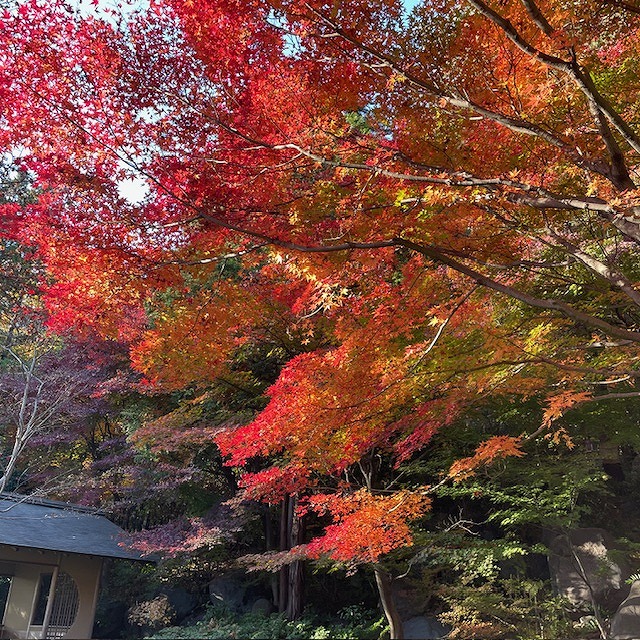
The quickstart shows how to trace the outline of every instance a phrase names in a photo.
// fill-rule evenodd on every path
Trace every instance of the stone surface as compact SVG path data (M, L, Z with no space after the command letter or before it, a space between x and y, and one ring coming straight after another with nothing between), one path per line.
M251 609L251 613L261 615L268 616L273 610L273 605L268 599L264 598L259 598L252 604Z
M556 536L550 543L549 567L552 579L559 595L567 598L577 612L592 612L591 592L598 605L610 610L616 609L622 602L628 593L628 585L624 582L630 576L630 569L614 539L606 530L594 528L575 529L565 535Z
M636 580L632 584L629 595L620 606L611 621L610 635L613 640L640 640L640 581Z
M208 585L210 599L213 604L224 605L230 612L242 612L247 588L240 575L232 574L227 574L213 579Z
M164 589L160 592L166 596L170 605L173 609L175 613L175 620L178 622L182 620L192 613L198 603L197 598L184 589L177 587Z
M450 630L441 623L435 618L423 616L415 616L403 622L404 636L405 640L435 640L445 638Z

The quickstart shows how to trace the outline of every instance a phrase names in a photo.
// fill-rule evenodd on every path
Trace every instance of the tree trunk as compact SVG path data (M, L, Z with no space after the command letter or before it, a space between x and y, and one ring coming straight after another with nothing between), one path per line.
M391 576L378 564L373 564L373 569L380 602L389 625L390 640L402 640L404 636L402 621L398 612L393 595ZM360 471L362 472L368 490L371 491L378 485L378 473L380 466L380 458L375 455L375 451L372 451L368 457L361 460L359 464Z
M287 619L294 620L302 616L304 588L304 568L301 561L296 561L281 568L279 572L278 587L278 598L277 603L279 612L284 613ZM299 517L295 514L298 500L296 496L290 496L282 501L280 525L280 542L279 546L281 551L286 551L303 542L304 534L303 525Z
M402 621L399 614L393 597L390 576L380 565L374 564L373 568L380 600L385 615L389 624L390 640L402 640L404 637Z
M264 516L264 526L265 546L267 551L273 551L277 549L276 545L277 541L274 530L273 523L273 507L269 505L265 507ZM272 601L277 609L278 608L279 600L279 583L277 574L271 574L270 579L270 585L272 596Z
M302 562L297 560L289 566L289 588L287 608L285 615L288 620L295 620L301 617L303 610L303 569Z
M277 605L279 613L283 613L287 610L288 598L288 580L289 566L283 566L279 571L279 575L278 600ZM284 498L281 503L279 542L280 551L287 551L288 529L287 523L288 519L288 499Z
M290 620L298 619L302 615L303 605L304 576L303 569L303 565L301 561L297 560L288 566L288 599L285 617ZM289 549L303 542L303 528L301 520L295 513L298 501L297 496L290 496L289 501L288 535Z

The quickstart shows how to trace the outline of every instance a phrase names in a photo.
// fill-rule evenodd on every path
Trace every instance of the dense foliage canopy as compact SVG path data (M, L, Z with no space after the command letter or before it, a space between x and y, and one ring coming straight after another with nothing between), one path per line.
M401 486L402 467L477 407L490 402L540 400L544 409L518 433L488 432L484 441L432 478L432 482L463 479L500 457L524 455L530 442L545 434L571 445L571 433L554 425L571 406L636 397L640 336L638 252L640 237L638 94L640 7L620 1L510 0L427 0L408 13L398 0L256 0L153 0L149 7L124 13L84 12L59 0L26 0L4 9L0 34L0 142L6 161L31 180L39 196L23 204L8 199L0 208L3 238L34 248L48 278L41 283L50 328L81 340L106 339L125 343L148 392L190 390L203 401L216 380L252 386L253 398L272 377L268 403L242 419L229 417L199 428L197 437L215 439L228 464L247 467L241 481L245 497L275 504L295 494L300 512L316 511L330 524L305 547L311 557L324 553L344 563L372 562L412 541L408 523L430 509L429 485ZM156 449L194 421L150 421L136 437ZM274 370L252 377L258 365L238 366L259 352ZM130 186L137 186L140 198L124 197Z

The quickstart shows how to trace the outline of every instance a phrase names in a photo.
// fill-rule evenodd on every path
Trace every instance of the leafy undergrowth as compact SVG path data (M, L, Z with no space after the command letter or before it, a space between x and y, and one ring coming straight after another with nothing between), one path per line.
M296 621L288 621L280 614L265 615L259 614L234 615L212 608L208 611L203 620L187 627L172 627L164 629L152 636L149 640L230 639L234 638L259 639L309 639L314 640L329 639L347 639L378 640L386 629L386 623L383 617L378 617L376 612L364 611L356 607L348 607L340 612L337 618L332 619L309 614Z

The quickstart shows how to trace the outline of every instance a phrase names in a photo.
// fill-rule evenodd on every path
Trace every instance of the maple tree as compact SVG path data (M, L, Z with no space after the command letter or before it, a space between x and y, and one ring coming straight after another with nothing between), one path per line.
M380 460L393 467L414 456L467 409L488 396L548 397L541 430L490 439L443 474L462 478L498 456L520 456L527 443L578 403L636 397L638 342L637 246L640 239L637 170L640 136L637 131L638 9L632 3L511 0L497 5L478 0L425 1L407 16L399 2L264 0L159 1L129 17L81 15L63 2L29 0L4 10L0 35L0 144L41 190L36 203L2 206L5 234L34 246L53 281L45 292L51 327L127 341L134 365L157 387L205 386L228 369L237 350L274 330L269 318L280 317L300 339L269 393L270 403L253 421L220 434L217 441L232 465L275 461L243 477L245 495L275 503L309 491L321 506L320 479L330 477L337 495L333 522L315 548L344 561L346 539L361 527L378 527L366 552L352 543L350 561L371 561L409 542L406 522L428 508L427 488L417 487L394 507L394 523L380 523ZM143 181L147 193L139 203L122 197L121 184L132 177ZM392 620L392 636L402 635L397 621Z

